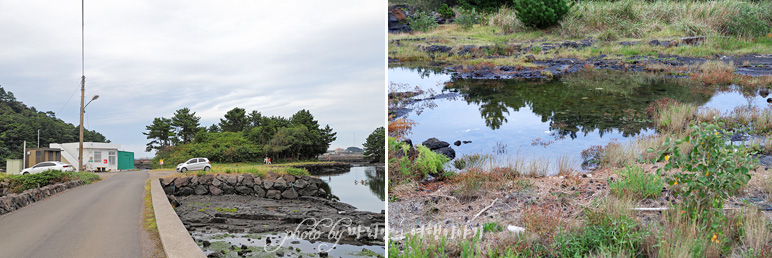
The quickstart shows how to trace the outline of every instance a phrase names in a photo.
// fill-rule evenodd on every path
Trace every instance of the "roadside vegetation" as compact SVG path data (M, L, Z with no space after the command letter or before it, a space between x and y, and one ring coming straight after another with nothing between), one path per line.
M87 184L101 180L100 176L94 173L88 172L64 172L56 170L50 170L39 173L26 175L9 175L4 173L0 173L0 182L2 182L8 186L9 192L14 193L20 193L26 190L45 186L58 183L63 183L75 180L80 180Z
M145 186L145 190L143 198L142 217L142 223L144 230L148 233L149 239L153 246L152 248L153 252L152 257L166 257L163 249L158 230L152 202L151 189L151 181L156 179L149 179Z

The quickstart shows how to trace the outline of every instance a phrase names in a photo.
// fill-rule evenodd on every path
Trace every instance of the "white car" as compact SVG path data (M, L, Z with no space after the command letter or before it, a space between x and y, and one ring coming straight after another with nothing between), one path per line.
M211 165L208 159L206 158L192 158L187 161L183 163L178 164L176 168L176 171L180 172L184 172L197 170L201 170L208 171L211 169Z
M65 172L73 172L74 170L73 165L61 162L55 161L45 161L47 162L42 162L35 165L29 168L24 169L19 173L23 175L40 173L49 170L57 170Z

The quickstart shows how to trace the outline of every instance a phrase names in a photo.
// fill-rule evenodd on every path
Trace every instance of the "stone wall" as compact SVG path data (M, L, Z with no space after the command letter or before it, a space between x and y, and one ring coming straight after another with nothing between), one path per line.
M172 177L159 179L164 190L167 195L181 196L194 195L222 195L227 194L250 195L267 198L278 199L295 199L301 196L310 196L325 197L328 193L320 187L324 182L319 178L308 176L278 175L269 175L265 178L261 178L252 174L218 175L207 174L203 176Z
M0 215L8 213L19 209L32 203L39 201L57 193L61 192L65 190L79 186L84 185L84 182L79 180L75 180L64 183L59 183L45 186L40 188L30 189L18 194L8 194L0 198Z

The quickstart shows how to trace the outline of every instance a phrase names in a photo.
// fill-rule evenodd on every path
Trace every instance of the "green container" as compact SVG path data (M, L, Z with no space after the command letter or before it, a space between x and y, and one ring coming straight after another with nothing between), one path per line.
M134 152L118 151L118 164L117 168L120 170L131 170L135 169L134 162Z

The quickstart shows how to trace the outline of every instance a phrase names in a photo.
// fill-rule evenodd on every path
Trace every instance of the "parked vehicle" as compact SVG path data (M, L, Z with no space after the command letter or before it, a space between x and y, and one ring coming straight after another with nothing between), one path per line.
M192 158L187 161L183 163L178 164L176 168L176 171L180 172L184 172L197 170L201 170L208 171L211 169L211 165L208 159L207 158L203 158L197 157L199 158Z
M61 162L55 161L45 161L47 162L42 162L35 165L29 168L26 168L21 171L20 174L25 175L30 174L34 174L42 172L49 170L57 170L65 172L73 172L74 170L73 165Z

